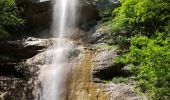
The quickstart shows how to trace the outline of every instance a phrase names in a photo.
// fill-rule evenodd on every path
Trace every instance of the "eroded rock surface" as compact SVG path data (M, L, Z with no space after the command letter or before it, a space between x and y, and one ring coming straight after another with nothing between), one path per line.
M100 79L102 80L103 79L105 80L113 78L113 76L114 76L118 75L121 71L121 70L123 67L123 65L119 64L113 62L113 58L117 56L116 52L114 51L116 50L109 50L111 51L106 50L104 51L102 51L95 55L97 56L93 59L93 63L92 67L93 65L92 73L94 81L98 81L96 80Z
M110 35L108 29L103 26L104 25L101 26L92 28L92 31L89 32L88 39L87 39L91 46L95 52L95 55L92 60L92 67L91 71L92 79L93 82L100 87L100 91L101 90L105 93L106 97L110 97L109 98L105 100L147 100L146 97L138 95L134 92L135 85L135 81L130 77L131 74L129 70L129 67L124 65L125 64L117 63L114 61L114 57L115 58L121 55L119 55L120 50L118 46L114 45L113 46L114 42L113 37ZM111 80L114 78L118 78L120 77L127 78L127 83L117 83Z
M37 68L36 65L29 65L28 67L27 59L29 59L42 52L46 50L46 48L50 46L51 44L50 40L46 39L39 39L30 37L22 40L11 41L1 42L0 44L0 48L2 48L0 51L0 93L0 99L5 100L28 100L33 99L32 90L32 88L29 83L28 85L28 80L33 76Z

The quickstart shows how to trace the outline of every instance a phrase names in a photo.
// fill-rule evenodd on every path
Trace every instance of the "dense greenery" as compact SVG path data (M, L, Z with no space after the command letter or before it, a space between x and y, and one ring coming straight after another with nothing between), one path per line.
M115 41L122 47L124 47L123 49L128 49L129 51L130 52L117 59L117 61L125 63L131 65L132 69L132 71L137 78L138 83L137 81L139 88L140 86L141 91L147 93L150 98L154 100L169 100L170 98L170 1L168 0L121 0L121 7L118 8L113 11L113 19L110 25L113 37L117 37Z
M155 35L155 31L164 31L167 25L170 24L169 20L170 16L169 14L170 10L170 7L169 0L123 0L121 1L122 5L122 6L114 10L113 14L114 16L114 18L112 22L113 24L110 25L112 30L114 34L114 36L121 37L116 39L117 43L124 45L126 41L126 45L128 42L129 41L125 39L132 36L133 36L137 33L141 33L150 37L151 36Z
M150 40L147 36L143 36L139 35L132 38L131 41L130 53L118 59L120 61L124 63L134 64L132 66L132 70L134 74L135 75L136 75L138 80L138 84L142 91L148 93L148 94L153 100L160 99L165 100L170 99L170 83L169 85L170 77L170 44L169 46L170 40L170 35L168 36L162 36L162 33L157 34L159 35L158 37L151 39Z
M137 32L147 33L145 34L147 35L151 35L150 32L155 32L153 31L158 30L160 31L164 29L163 25L164 26L168 24L168 21L170 17L169 13L170 11L170 7L169 0L122 0L122 6L113 11L115 12L116 16L113 21L114 23L113 27L111 28L115 31L128 33L129 31L129 34L134 34Z
M17 6L16 1L14 0L0 0L0 39L1 39L10 35L10 33L15 33L18 29L24 22L22 18L20 18L19 14L21 13L21 9L18 7Z

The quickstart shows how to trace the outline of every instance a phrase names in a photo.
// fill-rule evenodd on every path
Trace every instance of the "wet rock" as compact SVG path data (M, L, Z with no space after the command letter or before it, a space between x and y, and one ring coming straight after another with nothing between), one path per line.
M46 48L47 48L52 45L51 40L49 39L41 39L30 37L28 37L28 38L20 40L0 42L0 51L0 99L3 100L32 100L33 98L34 97L30 95L28 96L32 91L32 85L28 84L28 79L29 81L32 76L33 78L34 72L38 70L38 66L30 64L30 66L27 61L27 60L32 58L33 57L38 54L42 54L40 53L46 50Z
M13 97L17 97L15 99L18 97L22 97L23 96L23 92L24 92L22 89L25 84L25 81L22 79L13 77L1 76L0 77L0 99L3 100L14 100ZM15 92L13 91L11 90L15 90ZM20 100L22 99L18 99L16 100ZM15 93L12 93L13 92ZM12 96L9 96L10 95Z
M2 71L1 70L0 75L6 75L23 76L18 72L22 73L22 71L16 68L18 68L23 67L21 68L26 68L26 64L25 67L22 63L26 61L27 59L31 58L40 53L46 50L46 48L47 48L52 45L51 40L49 39L41 39L30 37L27 38L22 40L12 41L0 42L0 48L4 48L2 49L0 49L0 68Z
M16 57L17 56L18 56L23 59L25 58L26 59L31 57L35 55L40 52L49 45L48 42L49 44L48 40L44 39L40 39L32 38L31 37L26 39L21 40L13 41L0 42L0 48L3 48L1 49L0 50L0 54L2 55L11 55ZM2 59L5 59L5 56L4 58ZM7 58L7 56L6 57Z
M4 66L1 67L4 68L8 69L6 70L3 69L2 72L8 72L8 74L0 74L0 76L3 76L2 80L6 78L4 77L8 77L7 80L8 81L14 78L14 79L18 79L8 83L5 86L7 89L1 92L1 89L0 91L0 95L2 94L2 98L6 98L3 100L33 100L35 96L37 93L36 88L40 89L36 86L39 86L38 79L39 72L45 64L50 65L51 61L51 60L53 57L53 53L54 53L52 48L55 46L56 42L58 42L58 39L54 38L48 39L41 39L31 37L21 40L17 40L19 41L13 44L15 44L21 45L19 49L27 48L29 50L37 50L38 54L37 52L34 56L26 57L28 58L24 58L20 57L23 58L15 64L17 65L11 65L11 67L16 71L12 73L10 69L8 67ZM68 63L78 56L81 51L82 47L78 47L73 45L73 47L74 49L69 51L68 59L67 60ZM62 39L63 41L61 42L70 42L70 41L66 39ZM8 60L9 62L10 60L6 58L3 59L7 61L3 64L7 64ZM14 41L8 41L8 43L12 44L14 43L13 42ZM7 95L3 95L6 91L8 93ZM14 87L12 88L8 88L7 86ZM16 51L12 54L15 55ZM44 47L40 49L39 47ZM17 73L19 73L18 77L17 74ZM11 52L13 51L11 50L10 50ZM36 84L37 82L38 84L38 85ZM21 41L21 43L19 42L20 41Z

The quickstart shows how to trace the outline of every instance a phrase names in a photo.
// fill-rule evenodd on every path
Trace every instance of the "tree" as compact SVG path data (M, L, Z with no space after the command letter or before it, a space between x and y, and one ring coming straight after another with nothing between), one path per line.
M122 6L116 9L114 12L116 15L116 16L113 20L112 26L112 30L121 33L130 33L127 35L133 35L137 32L140 32L149 36L153 35L149 33L153 33L156 31L164 31L164 25L165 27L170 19L170 13L169 15L170 9L170 5L169 0L121 0Z
M0 0L0 27L1 33L0 31L1 38L8 36L9 36L9 32L12 33L16 33L11 31L16 31L13 29L17 29L17 27L18 27L24 23L24 20L21 18L20 18L19 14L20 12L17 6L16 5L16 1L14 0Z
M118 40L120 36L121 37L125 37L125 39L130 40L129 51L130 52L117 59L118 62L121 62L126 64L130 64L132 68L132 71L137 78L138 87L140 87L141 91L147 93L149 97L153 100L169 100L170 98L170 73L169 75L170 69L170 12L170 1L168 0L121 0L122 6L113 11L114 15L115 15L112 21L111 25L111 29L113 33L113 35L117 37ZM117 42L119 45L122 41L122 40ZM126 47L127 44L122 45Z

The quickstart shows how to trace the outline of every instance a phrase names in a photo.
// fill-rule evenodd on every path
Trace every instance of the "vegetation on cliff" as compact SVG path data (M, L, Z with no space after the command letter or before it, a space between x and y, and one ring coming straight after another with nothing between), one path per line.
M137 81L138 85L139 86L141 91L147 93L150 99L157 100L166 100L170 99L170 63L170 9L170 5L169 0L121 0L121 6L117 8L113 11L113 17L111 22L109 26L111 30L114 37L119 37L114 41L122 47L122 50L126 50L125 49L129 51L129 53L125 54L121 57L116 60L120 62L127 64L131 66L132 72L137 77Z
M22 24L23 26L24 21L21 17L20 15L22 11L22 9L21 8L17 6L17 1L13 0L0 0L0 39L10 36L10 34L14 34L18 32L20 31L18 31L21 26Z

